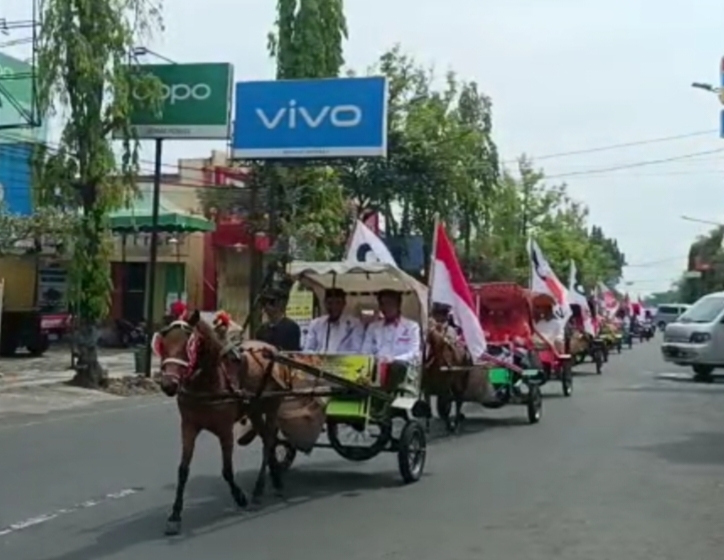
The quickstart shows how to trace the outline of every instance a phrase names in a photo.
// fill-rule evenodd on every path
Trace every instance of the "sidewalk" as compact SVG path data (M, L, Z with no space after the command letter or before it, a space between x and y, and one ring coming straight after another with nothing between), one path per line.
M41 357L33 357L20 355L12 358L0 358L0 392L12 388L54 384L71 380L75 372L70 369L70 350L66 347L52 348ZM99 349L99 360L111 379L134 375L135 368L133 351L128 349ZM154 357L154 369L158 369L158 360Z
M123 400L127 395L134 394L132 390L116 394L103 391L88 390L62 384L73 379L74 371L70 369L70 350L66 347L52 348L41 357L20 356L11 358L0 358L0 418L16 415L40 415L52 412L83 407L96 403ZM99 349L99 362L107 370L110 380L118 380L118 385L133 385L135 373L134 355L132 350L110 349ZM154 370L158 368L158 361L154 359Z

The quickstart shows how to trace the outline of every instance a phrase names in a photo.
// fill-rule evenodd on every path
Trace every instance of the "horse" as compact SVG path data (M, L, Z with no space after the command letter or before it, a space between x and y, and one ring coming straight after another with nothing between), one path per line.
M433 383L437 382L438 390L447 391L448 395L438 395L437 409L440 416L445 422L447 429L452 432L457 431L460 427L464 418L462 412L463 398L467 386L469 374L466 367L472 365L472 360L468 351L463 347L450 340L445 334L445 324L434 323L428 330L426 339L427 349L425 367L425 377ZM452 368L465 368L464 373L448 371ZM454 415L450 417L451 402L454 406Z
M195 311L185 320L173 321L154 336L154 351L161 359L161 389L166 396L176 397L181 418L182 452L179 466L175 498L166 526L166 535L176 535L180 531L184 492L188 478L196 440L201 431L207 430L218 437L222 452L222 476L229 486L234 501L239 508L247 508L248 501L244 493L234 480L233 457L235 424L246 416L251 422L255 433L260 435L263 443L263 458L252 495L252 503L258 504L265 490L265 476L268 468L276 494L282 495L283 485L274 450L277 436L276 415L281 403L281 396L263 398L262 393L267 389L280 391L285 388L283 368L272 361L273 346L257 341L249 341L239 345L224 345L218 338L212 327L200 319L200 313Z

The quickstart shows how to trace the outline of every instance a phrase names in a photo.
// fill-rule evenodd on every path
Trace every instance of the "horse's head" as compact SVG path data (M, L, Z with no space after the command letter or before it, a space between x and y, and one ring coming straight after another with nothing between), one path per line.
M218 362L220 346L212 327L200 320L200 314L197 309L185 320L175 320L154 335L152 346L154 352L161 358L161 389L168 396L175 396L181 387L191 382L201 373L210 367L216 367Z

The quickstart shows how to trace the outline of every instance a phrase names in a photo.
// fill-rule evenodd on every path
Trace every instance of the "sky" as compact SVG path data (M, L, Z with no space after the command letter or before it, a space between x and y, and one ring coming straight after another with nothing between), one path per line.
M566 181L573 197L589 206L591 222L602 226L607 235L617 239L629 262L623 288L635 294L668 289L685 267L689 243L713 226L685 220L681 216L724 223L724 152L699 154L724 148L718 132L721 107L715 95L691 88L692 81L719 84L724 30L724 3L713 0L495 0L345 0L350 36L344 50L348 66L362 71L396 43L424 65L433 65L442 75L451 68L464 80L474 80L493 101L494 138L506 162L525 152L555 181ZM148 47L177 62L232 62L237 81L273 78L274 66L266 51L266 37L273 24L275 0L204 0L201 12L198 1L164 0L165 32ZM174 164L179 157L207 157L209 149L224 149L223 143L180 141L166 143L164 162ZM1 0L0 19L17 20L30 18L30 0ZM27 47L3 47L3 42L20 38L25 31L0 35L0 47L9 55L27 56ZM676 139L566 156L544 156L672 137ZM152 146L147 146L146 159L152 159Z

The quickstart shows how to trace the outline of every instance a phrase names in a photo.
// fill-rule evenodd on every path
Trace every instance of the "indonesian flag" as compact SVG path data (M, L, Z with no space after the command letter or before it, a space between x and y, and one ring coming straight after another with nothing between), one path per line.
M461 329L465 343L473 358L477 359L485 353L487 346L484 333L476 312L473 298L463 272L456 255L455 248L448 237L442 224L437 223L435 234L434 260L432 264L431 293L431 301L450 306L454 319Z
M530 287L533 292L547 294L553 297L557 304L554 312L556 317L565 324L570 318L572 314L569 303L569 298L568 291L553 271L537 243L531 238L528 244L528 249L531 266L531 283Z
M568 291L570 298L570 303L580 306L584 330L587 334L595 335L595 331L588 302L584 294L578 291L577 286L577 269L574 261L571 259L570 267Z
M606 285L601 282L599 282L597 290L598 292L599 300L601 304L602 313L604 316L611 317L615 315L619 308L619 303L615 295Z
M643 301L642 300L640 294L638 297L639 312L639 316L641 319L645 319L645 313L646 309Z

